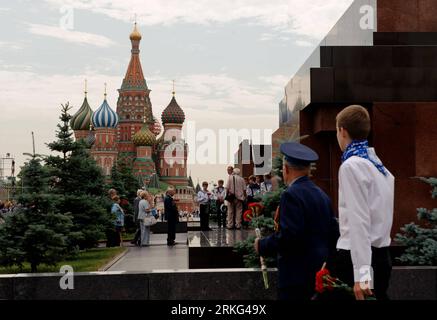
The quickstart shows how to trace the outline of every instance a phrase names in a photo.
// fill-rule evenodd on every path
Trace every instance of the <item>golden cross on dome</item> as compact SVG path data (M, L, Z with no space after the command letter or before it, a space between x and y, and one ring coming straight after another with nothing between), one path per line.
M85 91L84 92L86 98L87 96L87 92L88 94L87 89L87 79L85 79Z
M174 97L175 95L175 80L172 80L173 84L173 90L172 93Z
M106 100L107 94L107 84L105 81L104 86L104 96Z

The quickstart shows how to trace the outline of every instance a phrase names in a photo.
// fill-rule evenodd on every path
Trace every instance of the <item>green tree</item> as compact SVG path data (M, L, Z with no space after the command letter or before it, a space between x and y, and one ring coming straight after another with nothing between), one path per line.
M138 179L133 174L132 169L132 165L123 159L119 159L113 167L111 171L111 179L107 187L116 189L120 197L127 199L131 202L135 199L137 190L142 187Z
M138 226L134 223L133 210L133 202L137 195L137 191L141 186L137 178L133 175L132 171L132 167L130 163L121 157L113 167L111 171L111 179L107 186L107 189L113 188L117 191L122 201L121 200L120 204L125 213L125 228L128 233L134 232Z
M421 226L414 223L406 224L401 230L402 232L396 235L396 240L400 245L407 246L404 254L397 259L404 264L411 265L437 265L437 208L430 209L422 208L418 208L417 212L418 220L421 222ZM420 178L420 180L430 185L432 189L431 192L432 199L437 199L437 178Z
M25 164L20 174L21 179L28 183L19 199L21 207L6 217L5 222L0 225L0 264L7 266L17 265L21 268L25 262L30 263L32 272L37 272L37 266L43 263L54 265L75 251L73 241L77 235L71 231L73 224L71 215L60 213L59 208L61 196L46 193L44 168L41 164L41 159L34 157Z
M70 121L71 117L69 113L70 108L68 104L62 105L62 110L60 118L61 122L56 133L57 140L48 144L50 150L61 153L61 156L57 155L52 155L46 158L46 162L48 170L50 189L53 194L62 195L61 201L59 204L59 211L71 214L73 218L73 231L77 232L80 236L76 238L76 243L81 249L94 247L98 245L98 240L105 238L105 231L111 224L111 217L109 213L106 209L108 205L108 200L105 194L105 182L101 169L91 157L84 141L74 141L70 127Z
M244 263L246 268L251 268L260 267L260 260L259 256L255 251L254 246L255 236L249 236L246 240L236 243L234 251L240 254L243 258ZM273 219L269 217L260 216L252 219L250 223L250 228L260 228L263 237L270 235L274 232L274 223ZM265 259L266 263L269 267L274 267L276 263L276 258L266 257Z

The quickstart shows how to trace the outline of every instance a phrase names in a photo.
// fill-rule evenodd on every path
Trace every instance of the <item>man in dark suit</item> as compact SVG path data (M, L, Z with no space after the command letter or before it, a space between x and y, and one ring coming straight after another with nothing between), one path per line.
M173 246L177 243L175 241L176 231L176 226L179 220L179 213L177 207L173 198L175 190L173 186L168 187L164 201L164 208L168 226L168 231L167 246Z
M255 241L255 248L261 256L277 256L279 277L278 286L280 300L308 300L313 296L315 289L315 276L330 256L330 252L334 252L339 233L337 220L335 219L329 197L309 179L310 168L312 163L318 160L318 155L311 149L299 143L286 143L281 145L281 151L284 155L283 164L283 172L284 180L289 187L282 193L280 202L278 230L272 235L266 238Z

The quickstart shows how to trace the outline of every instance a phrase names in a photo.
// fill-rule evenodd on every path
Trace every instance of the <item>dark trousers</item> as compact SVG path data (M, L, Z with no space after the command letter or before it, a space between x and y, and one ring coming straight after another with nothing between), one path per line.
M167 221L168 227L168 233L167 244L173 244L173 243L175 240L176 234L176 230L177 220L175 219L170 219Z
M136 221L137 227L134 237L133 241L131 241L135 244L137 244L141 236L141 232L139 224L139 221Z
M377 300L388 300L387 290L388 290L392 267L392 264L389 249L388 247L380 248L376 248L372 247L372 258L373 280L374 287L373 292ZM354 285L353 268L350 251L346 250L338 250L337 253L330 263L330 268L328 265L328 268L331 272L333 276L337 277L351 287Z
M115 231L114 246L120 246L121 242L121 236L123 228L124 227L119 226L115 226Z
M209 205L205 204L200 204L200 226L202 231L208 231L209 229Z
M217 200L216 202L216 206L218 227L226 227L226 213L225 213L220 210L220 206L224 203Z

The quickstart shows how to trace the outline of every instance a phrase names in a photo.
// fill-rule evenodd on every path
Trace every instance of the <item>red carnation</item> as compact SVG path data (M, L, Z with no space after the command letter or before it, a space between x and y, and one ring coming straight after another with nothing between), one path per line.
M253 213L251 209L249 209L244 212L243 217L244 221L249 222L251 221L253 217Z

